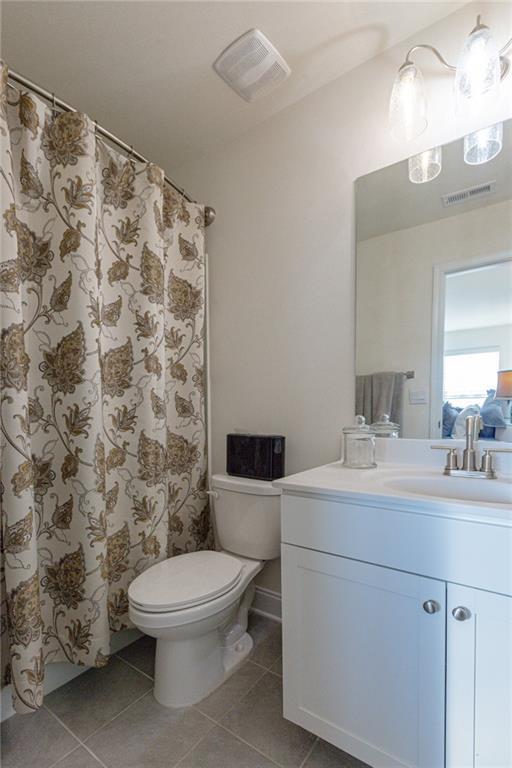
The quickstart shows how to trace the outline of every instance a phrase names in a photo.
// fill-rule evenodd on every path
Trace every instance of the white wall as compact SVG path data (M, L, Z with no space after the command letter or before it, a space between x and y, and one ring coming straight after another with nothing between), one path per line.
M357 246L358 279L357 284L357 372L363 374L384 370L415 370L415 378L406 383L403 435L412 438L428 438L430 433L430 403L411 405L408 400L408 390L423 390L428 394L430 390L432 327L433 265L467 261L512 252L512 199L457 215L361 241Z
M512 368L512 325L502 325L498 326L490 326L452 331L445 334L445 352L455 351L470 350L481 348L497 347L499 350L499 369L506 369Z
M354 206L353 183L356 178L433 145L448 142L481 124L457 125L452 115L452 78L426 52L417 55L424 71L430 104L430 126L424 135L406 147L393 143L387 125L387 106L392 81L408 47L421 40L438 46L449 61L455 61L465 35L469 33L482 6L465 7L405 43L390 50L302 100L223 149L180 169L180 177L191 192L217 209L217 220L207 235L210 260L210 316L212 460L213 471L225 470L225 434L235 427L283 432L287 437L287 471L291 473L338 458L341 427L352 419L354 407ZM485 21L494 28L500 45L512 35L512 5L485 3ZM507 80L501 105L491 120L512 115L512 76ZM271 588L279 588L277 566L261 582Z

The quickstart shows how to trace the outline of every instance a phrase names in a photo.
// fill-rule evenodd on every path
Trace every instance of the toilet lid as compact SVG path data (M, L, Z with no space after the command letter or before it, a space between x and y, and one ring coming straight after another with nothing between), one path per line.
M241 575L242 563L237 559L227 554L211 551L199 551L169 558L151 567L134 579L127 592L131 601L147 611L160 612L176 610L204 603L224 594L236 584Z

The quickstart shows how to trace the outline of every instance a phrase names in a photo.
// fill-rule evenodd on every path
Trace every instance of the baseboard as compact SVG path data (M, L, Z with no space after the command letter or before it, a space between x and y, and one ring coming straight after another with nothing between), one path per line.
M79 666L65 662L56 662L47 665L45 669L44 692L45 695L62 686L81 674L89 670L91 667L83 666ZM132 628L113 634L111 640L111 650L112 654L117 652L143 635L139 630ZM12 702L12 698L11 685L5 687L1 690L0 709L0 722L5 720L15 714L15 712Z
M281 596L279 593L260 587L256 586L255 591L255 595L251 610L258 614L262 615L279 622L282 620L281 600Z

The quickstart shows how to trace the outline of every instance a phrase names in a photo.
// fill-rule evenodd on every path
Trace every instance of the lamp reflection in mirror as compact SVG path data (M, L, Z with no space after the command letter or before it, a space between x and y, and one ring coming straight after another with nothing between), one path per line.
M480 15L475 27L466 39L457 65L455 81L455 89L457 96L472 99L498 88L501 76L501 67L499 51L497 46L488 27L480 22Z
M464 159L467 164L472 165L478 165L483 164L491 160L499 154L502 148L503 140L503 123L498 123L464 136Z
M428 182L434 179L440 174L442 167L442 147L435 147L409 158L408 163L409 179L412 183L419 184Z
M512 399L512 369L507 369L498 371L497 376L498 378L497 383L497 387L495 395L495 399L506 400L509 406ZM511 422L511 412L509 411L507 420L510 425Z
M413 63L406 63L399 70L394 82L389 105L389 120L392 134L395 139L410 141L423 133L427 126L426 110L427 108L422 73Z

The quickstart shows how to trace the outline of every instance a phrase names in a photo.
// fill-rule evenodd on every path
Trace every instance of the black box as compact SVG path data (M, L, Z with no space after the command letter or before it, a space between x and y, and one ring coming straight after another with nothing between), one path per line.
M231 475L269 481L283 477L285 473L285 437L281 435L265 435L232 433L227 435L227 473Z

